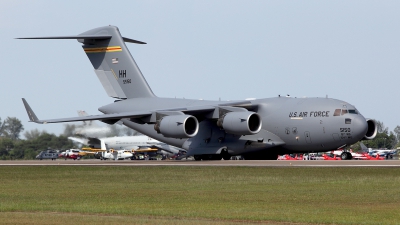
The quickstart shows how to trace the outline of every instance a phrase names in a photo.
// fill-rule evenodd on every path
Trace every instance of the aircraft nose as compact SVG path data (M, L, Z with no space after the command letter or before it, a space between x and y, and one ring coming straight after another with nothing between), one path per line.
M353 119L353 138L357 140L358 141L362 139L365 135L366 134L368 129L368 125L366 119L362 116L358 116Z

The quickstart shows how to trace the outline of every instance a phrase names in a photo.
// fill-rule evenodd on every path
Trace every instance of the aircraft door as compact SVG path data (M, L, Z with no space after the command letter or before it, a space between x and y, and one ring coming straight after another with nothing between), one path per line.
M307 143L309 144L313 142L311 142L310 132L309 131L305 131L304 133L306 142Z

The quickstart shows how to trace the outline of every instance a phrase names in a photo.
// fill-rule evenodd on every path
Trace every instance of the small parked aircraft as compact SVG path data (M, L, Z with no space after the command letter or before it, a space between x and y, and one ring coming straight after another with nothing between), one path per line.
M53 150L49 149L47 150L41 151L36 157L36 159L41 159L39 160L45 159L49 159L54 160L58 158L59 154L59 150Z
M341 160L341 158L340 158L335 155L333 156L335 157L331 157L326 154L323 154L324 161L325 160Z
M65 158L65 160L69 159L67 158L75 160L78 159L78 160L82 158L80 157L90 154L94 154L94 152L85 151L78 149L70 149L60 153L59 156L61 158Z
M133 157L133 153L131 151L125 150L120 150L108 149L110 150L103 151L99 151L94 154L95 158L98 158L102 160L108 160L106 159L115 160L122 160L126 159L131 158Z

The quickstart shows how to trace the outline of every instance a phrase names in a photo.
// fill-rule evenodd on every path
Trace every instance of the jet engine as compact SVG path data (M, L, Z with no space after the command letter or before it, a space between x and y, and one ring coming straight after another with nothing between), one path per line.
M157 121L154 127L155 130L159 133L166 137L177 138L189 138L194 137L197 133L199 128L199 124L197 119L193 116L189 115L173 115L169 116L164 116L161 120Z
M257 113L253 112L245 111L242 111L238 112L231 112L227 113L220 118L217 123L217 125L221 127L228 133L239 135L250 135L258 133L261 129L262 125L262 121L260 116Z
M369 140L374 139L377 133L377 125L375 121L375 120L370 119L366 119L367 121L368 128L366 133L363 139L364 140Z

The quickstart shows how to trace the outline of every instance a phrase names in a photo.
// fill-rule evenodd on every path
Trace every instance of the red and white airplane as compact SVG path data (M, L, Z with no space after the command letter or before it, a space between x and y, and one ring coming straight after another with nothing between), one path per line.
M376 154L376 157L373 157L366 153L364 155L367 159L368 160L384 160L385 158L386 157L382 157L378 154Z
M65 158L65 160L70 159L76 160L77 158L78 160L83 156L84 156L88 154L94 154L94 152L83 151L79 149L71 149L64 151L59 154L59 158Z
M278 159L279 160L303 160L303 155L298 156L297 154L293 157L288 154L284 154L286 155L279 156Z
M341 160L341 158L336 156L335 154L334 157L331 157L325 154L323 154L323 159L326 160Z
M352 159L361 160L367 160L366 156L365 155L360 153L354 152L350 149L349 153L351 154L352 158ZM332 154L338 157L342 157L341 156L344 151L340 149L340 150L331 151Z

